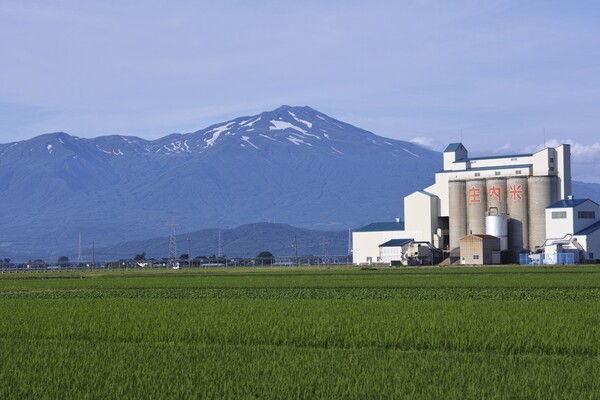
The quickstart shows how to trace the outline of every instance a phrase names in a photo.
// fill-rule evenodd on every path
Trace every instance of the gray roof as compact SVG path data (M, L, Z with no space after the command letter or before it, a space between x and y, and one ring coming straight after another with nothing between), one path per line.
M593 201L589 199L576 199L572 198L572 199L561 200L547 207L548 208L573 208L580 205L585 202L589 201L597 205L599 205Z
M472 157L468 159L470 160L477 160L498 159L511 158L530 157L534 155L530 153L526 153L528 154L522 154L504 155L494 156L476 157Z
M462 147L465 151L466 150L462 144L463 143L450 143L446 148L444 151L445 152L453 152L458 150Z
M404 222L380 222L372 223L363 227L353 230L353 232L368 232L391 231L403 231L405 227L404 226Z
M409 239L393 239L386 242L378 246L381 247L399 247L410 243L414 241L415 240L411 238Z
M462 240L470 236L472 237L476 237L482 239L496 239L500 240L498 237L486 234L470 234L460 239L461 240Z
M592 233L600 229L600 221L598 221L590 226L576 233L575 235L587 235Z

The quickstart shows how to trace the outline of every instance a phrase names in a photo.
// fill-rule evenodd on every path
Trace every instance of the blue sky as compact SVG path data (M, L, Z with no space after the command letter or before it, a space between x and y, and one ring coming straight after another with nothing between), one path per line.
M387 137L413 141L438 149L461 138L472 154L528 152L546 144L572 143L574 179L600 183L600 20L600 2L526 1L248 1L23 1L3 0L0 4L0 143L25 139L47 132L62 131L83 137L122 133L152 139L173 132L190 132L237 116L254 114L286 104L308 105L332 116Z

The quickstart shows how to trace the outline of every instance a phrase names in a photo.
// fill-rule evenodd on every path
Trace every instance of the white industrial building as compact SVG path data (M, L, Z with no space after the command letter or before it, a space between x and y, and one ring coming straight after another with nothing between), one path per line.
M600 258L598 217L598 205L590 200L573 202L571 194L570 147L567 143L554 148L546 148L536 153L487 157L469 157L467 149L460 143L449 144L443 154L443 170L435 174L435 183L423 190L417 191L404 198L405 222L370 224L353 232L353 259L356 264L395 261L380 253L380 245L392 239L412 238L415 242L428 243L431 248L440 250L453 262L460 258L460 240L469 234L478 235L487 234L501 238L501 250L505 255L504 260L516 262L522 253L535 252L545 247L547 238L563 238L568 234L576 236L578 244L583 248L581 256L586 259ZM564 212L568 215L574 215L573 219L552 219L552 212ZM551 211L558 206L561 200L571 201L574 207Z

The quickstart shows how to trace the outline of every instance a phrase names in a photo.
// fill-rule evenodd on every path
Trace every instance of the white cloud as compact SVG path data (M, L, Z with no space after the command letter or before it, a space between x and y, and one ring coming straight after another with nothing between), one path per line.
M434 139L422 136L418 136L420 137L415 137L409 140L409 142L435 151L443 151L446 146L446 145Z
M560 139L551 139L546 141L545 146L548 147L556 147L562 144L569 144L571 147L571 160L573 164L577 164L600 163L600 142L597 142L589 144L585 144L579 143L571 139L562 140ZM526 152L536 152L543 149L545 145L539 144L541 145L532 146L525 148Z
M515 152L511 145L507 143L500 147L493 150L492 153L495 154L507 154Z

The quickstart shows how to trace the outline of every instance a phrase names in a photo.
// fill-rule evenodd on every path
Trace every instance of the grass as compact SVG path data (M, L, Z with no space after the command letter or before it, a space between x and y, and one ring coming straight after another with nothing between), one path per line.
M479 268L365 271L353 268L272 268L252 269L19 274L0 274L0 398L473 398L600 398L600 302L600 267Z

